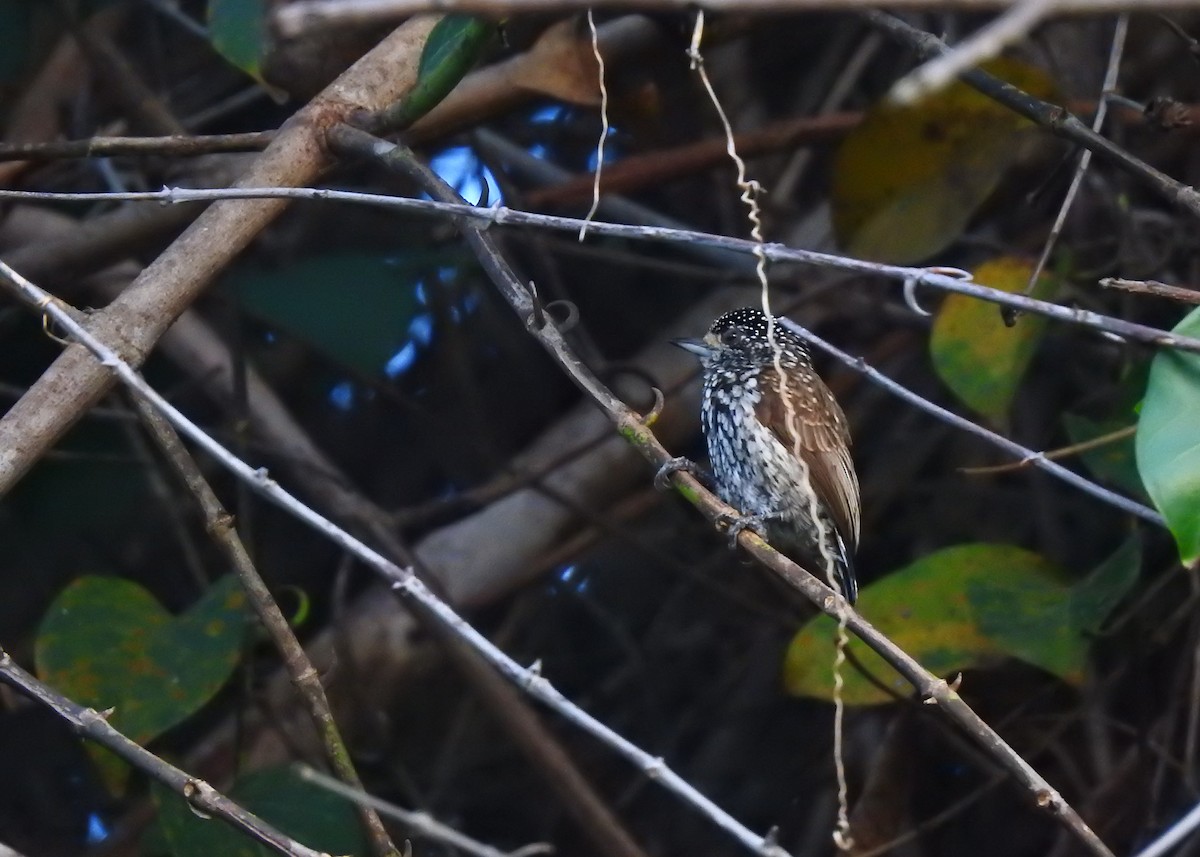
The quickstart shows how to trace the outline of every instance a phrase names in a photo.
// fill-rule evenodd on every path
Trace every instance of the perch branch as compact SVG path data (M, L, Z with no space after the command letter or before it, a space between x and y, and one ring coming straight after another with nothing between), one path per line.
M757 535L743 529L737 540L753 557L797 589L822 611L846 622L846 626L910 681L924 700L938 706L1030 791L1036 804L1057 819L1097 856L1113 854L1055 789L968 706L948 683L930 674L911 656L872 626L818 578L779 553ZM463 236L474 250L481 265L524 324L561 366L567 375L609 415L620 433L656 467L664 466L672 458L640 416L631 411L574 354L549 316L539 325L535 290L519 281L488 234L476 225L468 223ZM417 181L426 192L439 199L462 201L458 194L407 148L382 141L344 125L330 129L330 143L335 149L373 155L380 163ZM682 494L718 526L738 513L705 489L699 481L686 472L676 472L671 478Z

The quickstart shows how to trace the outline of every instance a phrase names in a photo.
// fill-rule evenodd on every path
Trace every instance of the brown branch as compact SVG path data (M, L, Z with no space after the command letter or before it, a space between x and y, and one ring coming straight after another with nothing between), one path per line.
M1134 293L1152 295L1191 304L1200 304L1200 291L1189 287L1183 287L1167 284L1152 280L1133 280L1112 277L1100 279L1099 284L1105 288L1114 288Z
M266 147L274 137L274 131L261 131L244 133L198 136L176 134L152 137L124 136L100 136L87 139L26 143L0 144L0 161L20 160L37 162L63 159L129 155L149 156L158 155L176 157L194 156L217 153L260 151Z
M135 397L135 405L143 423L166 458L190 490L202 510L207 530L234 568L252 606L281 656L285 669L305 703L313 725L318 733L330 767L340 780L360 790L364 787L354 767L348 748L335 721L318 672L314 667L257 570L234 525L232 516L225 510L173 427L155 409L142 399ZM356 809L374 850L381 857L399 857L400 852L393 843L376 810L358 802Z
M743 529L737 540L754 559L790 584L824 612L834 617L845 616L846 626L911 682L924 702L938 706L1027 789L1037 806L1055 817L1095 854L1112 857L1112 852L1052 786L1016 752L945 682L926 671L916 660L862 618L820 580L778 552L753 532ZM567 375L609 415L621 435L659 468L672 458L639 416L632 411L584 366L566 343L552 321L537 325L536 305L530 292L516 277L498 251L492 238L474 224L464 224L464 237L476 253L483 268L529 330L563 368ZM444 202L461 202L459 195L403 146L390 146L356 129L341 125L330 128L330 144L340 151L371 156L382 165L416 180L429 195ZM718 527L737 514L689 474L680 471L671 478L681 494Z
M217 817L275 851L290 857L328 857L291 838L230 800L208 784L171 765L125 736L108 723L103 713L79 705L64 697L18 666L5 650L0 649L0 681L15 688L53 712L72 726L79 735L106 748L136 768L184 797L195 810Z

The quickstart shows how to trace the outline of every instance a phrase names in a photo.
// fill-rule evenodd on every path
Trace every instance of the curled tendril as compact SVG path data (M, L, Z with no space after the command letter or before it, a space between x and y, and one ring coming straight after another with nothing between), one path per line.
M580 319L580 313L577 305L572 301L565 299L560 299L548 303L544 305L544 311L548 313L557 307L566 308L567 314L561 321L556 319L551 319L558 329L561 334L566 334L576 327Z

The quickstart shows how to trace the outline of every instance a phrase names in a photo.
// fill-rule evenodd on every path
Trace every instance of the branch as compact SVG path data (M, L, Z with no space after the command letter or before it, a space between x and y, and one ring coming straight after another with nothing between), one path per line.
M143 399L137 398L135 404L144 424L164 455L194 496L203 513L207 531L217 543L234 569L257 616L271 638L293 683L307 706L309 716L321 740L327 761L340 780L360 790L363 786L351 759L349 750L336 723L319 676L256 568L234 525L232 516L225 510L198 466L170 424ZM361 803L356 805L364 828L375 852L382 857L399 857L399 853L373 807Z
M561 14L608 7L687 11L699 8L713 12L744 13L791 13L805 11L861 11L878 7L876 0L301 0L278 9L273 21L277 32L286 38L316 27L356 25L399 20L410 15L431 11L477 13L500 17L518 13ZM1143 9L1195 8L1193 0L1055 0L1056 11L1063 13L1093 13ZM931 7L977 12L1008 8L1018 4L1012 0L889 0L888 8L925 10Z
M61 159L129 155L195 156L215 153L257 151L264 149L274 137L275 131L254 132L204 136L174 135L152 137L130 136L93 137L88 139L27 143L0 143L0 160L45 161Z
M473 649L514 684L632 761L649 777L686 800L752 850L764 857L789 857L785 850L746 828L657 758L647 753L570 702L541 675L538 666L528 669L520 666L464 620L416 577L411 568L403 568L298 500L271 478L265 468L254 468L239 459L153 390L127 362L75 319L76 310L72 310L0 261L0 278L10 284L18 296L53 320L59 329L84 348L103 372L112 374L158 410L176 429L206 451L251 489L348 551L390 583L392 589L441 621L443 627Z
M808 264L881 277L897 281L965 295L1018 310L1110 333L1120 338L1155 346L1200 353L1200 339L1078 308L1068 307L981 285L940 272L945 269L892 265L770 243L761 246L769 261ZM386 195L319 188L249 187L204 190L165 187L160 191L120 193L64 193L0 190L0 199L28 199L70 201L123 200L175 203L202 200L227 200L275 198L347 202L409 212L426 216L466 218L490 225L522 225L576 233L585 222L581 219L522 211L500 206L484 209L469 205ZM589 233L646 241L708 247L753 256L758 246L754 241L690 230L591 221L588 226ZM5 461L0 458L0 495L6 488Z
M62 696L18 666L8 653L0 647L0 681L12 686L51 710L74 727L80 735L106 748L130 764L184 797L192 808L217 817L275 851L290 857L329 857L289 837L230 800L204 781L193 777L166 762L134 742L109 724L102 713L81 706Z
M927 703L936 704L1030 791L1038 807L1049 811L1095 854L1111 857L1111 852L1060 794L971 709L945 681L927 672L919 663L861 617L833 590L748 530L742 530L737 540L755 559L788 582L825 613L839 619L909 681ZM464 238L474 249L481 265L524 324L577 385L611 417L619 432L655 466L662 467L672 459L647 425L590 372L568 346L550 318L542 312L534 290L518 281L491 238L474 224L464 231ZM403 146L389 144L348 126L336 126L330 130L330 144L341 150L373 154L378 162L417 181L427 193L442 200L462 200L454 190ZM738 512L720 501L691 475L680 471L671 477L679 491L717 526Z

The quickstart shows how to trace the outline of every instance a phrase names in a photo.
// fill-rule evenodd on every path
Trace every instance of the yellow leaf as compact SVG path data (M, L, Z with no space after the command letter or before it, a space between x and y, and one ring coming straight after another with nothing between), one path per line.
M1004 324L998 305L964 295L952 294L945 299L937 313L930 342L932 360L938 375L965 404L999 424L1005 423L1012 400L1044 330L1045 318L1033 315L1022 316L1012 328ZM1008 257L999 257L977 267L974 278L976 282L1010 293L1022 292L1027 286L1034 266L1029 261ZM1046 297L1054 290L1054 281L1043 273L1033 291L1033 297Z

